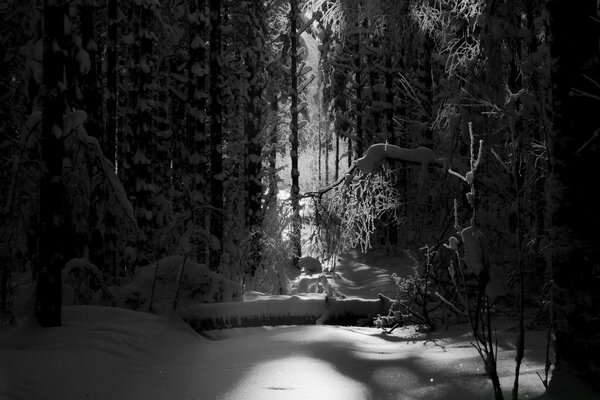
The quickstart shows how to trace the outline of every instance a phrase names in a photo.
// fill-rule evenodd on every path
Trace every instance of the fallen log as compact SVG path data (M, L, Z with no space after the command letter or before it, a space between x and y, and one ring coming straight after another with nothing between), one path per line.
M281 296L266 296L249 301L218 303L206 303L190 305L180 310L180 317L196 331L242 327L321 324L366 326L373 324L373 318L379 315L387 315L393 300L380 294L378 299L340 298L334 298L321 295Z

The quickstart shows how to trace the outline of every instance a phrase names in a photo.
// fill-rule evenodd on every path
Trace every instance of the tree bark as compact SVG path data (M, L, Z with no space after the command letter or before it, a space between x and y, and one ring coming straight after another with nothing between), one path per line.
M580 1L576 4L555 0L549 3L553 125L549 141L551 171L547 188L547 207L552 245L550 263L553 280L552 309L556 366L547 392L553 395L573 394L574 385L588 386L600 395L600 289L600 229L599 193L590 177L600 176L600 142L596 136L600 125L597 118L600 71L598 40L600 36L597 20L597 0Z
M247 143L246 184L247 199L246 206L246 224L251 234L249 268L250 274L254 275L262 261L262 238L261 234L263 217L262 208L262 200L263 186L261 181L262 165L262 142L260 133L261 129L260 125L262 108L261 100L263 88L263 76L261 70L263 43L261 38L263 34L260 24L263 19L262 5L256 2L246 6L246 11L250 16L247 36L245 61L247 74L245 79L248 83L248 99L246 103L245 127Z
M117 61L118 17L118 4L117 0L108 0L108 13L107 52L106 83L107 87L106 106L107 118L105 139L102 141L104 156L116 166L116 154L117 118Z
M221 263L224 233L223 198L224 193L223 184L224 177L223 172L222 146L223 142L222 120L221 87L220 77L222 73L221 62L221 0L210 0L209 4L210 20L210 52L209 56L210 70L210 106L209 111L211 120L210 131L211 138L210 143L210 154L211 174L210 187L211 191L210 198L211 209L210 224L210 233L215 241L211 245L209 256L209 268L215 271L219 270Z
M207 134L206 130L207 94L207 70L208 64L206 55L205 34L207 27L205 16L207 9L205 0L189 0L189 13L197 17L189 25L189 36L188 49L189 55L187 72L188 76L186 113L185 117L186 141L187 150L182 153L188 156L186 172L192 184L191 190L195 193L191 196L190 205L194 224L201 226L205 225L205 219L207 215L203 210L208 203L208 196L205 191L208 184ZM197 260L206 260L208 245L198 246L195 256Z
M46 0L44 4L43 76L43 118L42 123L40 199L38 249L36 279L35 317L43 326L61 326L61 311L62 296L61 273L65 263L64 255L65 227L63 208L65 193L63 179L63 157L64 151L62 134L65 99L63 76L65 62L63 52L54 47L64 45L64 6L62 1L51 2Z
M290 136L291 149L290 153L291 161L291 176L292 182L291 193L292 217L292 229L291 238L293 251L292 262L294 268L299 269L299 260L301 256L301 225L299 209L299 180L298 157L299 132L298 125L298 82L297 59L298 44L297 25L297 18L299 13L297 0L290 0L290 11L289 15L290 27L290 58L291 62L290 67L291 81L290 96L291 102L290 109L291 113Z

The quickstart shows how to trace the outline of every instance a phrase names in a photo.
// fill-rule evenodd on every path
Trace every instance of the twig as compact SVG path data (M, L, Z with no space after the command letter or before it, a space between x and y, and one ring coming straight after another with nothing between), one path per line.
M595 139L597 138L600 132L600 129L599 129L595 131L594 132L591 138L584 143L577 151L577 153L579 153L586 147Z
M463 316L467 316L465 312L460 310L453 304L445 298L438 292L436 291L434 294L443 302L452 308L456 313L461 315Z
M173 305L173 310L174 312L177 308L180 290L181 286L181 282L183 278L185 265L187 260L188 254L187 252L184 256L181 267L179 273L176 292Z
M324 194L330 191L344 182L349 178L353 177L357 166L355 162L350 168L345 175L341 177L335 182L329 185L322 188L314 190L316 191L306 192L301 195L297 198L316 197L321 198Z
M155 288L157 280L158 270L159 265L159 261L157 258L155 269L152 286L150 299L149 300L149 307L148 311L150 314L153 310L152 311L152 306L154 299Z

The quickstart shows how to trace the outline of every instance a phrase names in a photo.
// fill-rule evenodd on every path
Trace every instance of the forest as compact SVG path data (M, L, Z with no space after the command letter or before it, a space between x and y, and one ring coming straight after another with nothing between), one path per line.
M198 332L221 328L316 324L372 326L389 334L403 326L418 326L435 333L464 322L495 398L519 398L519 372L526 356L526 332L540 330L547 341L543 398L567 398L574 387L583 399L600 397L600 196L593 179L600 174L600 123L593 116L600 106L600 3L594 0L389 0L3 0L0 9L0 333L19 328L30 315L42 327L61 327L67 307L85 305L118 307L160 315L175 314ZM381 253L411 265L402 274L392 268L385 281L394 286L394 295L352 296L339 278L350 257L360 257ZM514 323L513 370L509 387L500 377L496 318L503 317Z

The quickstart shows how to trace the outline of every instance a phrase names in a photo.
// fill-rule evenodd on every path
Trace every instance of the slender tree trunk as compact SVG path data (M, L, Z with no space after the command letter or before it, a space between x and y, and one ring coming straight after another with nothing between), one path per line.
M290 108L291 114L291 122L290 126L291 130L290 137L291 149L290 153L291 159L291 175L292 183L291 192L292 218L292 229L293 267L299 269L299 260L301 256L301 225L299 209L299 180L298 157L299 132L298 125L298 76L297 53L298 49L297 20L299 13L297 0L290 0L290 11L289 15L290 27L290 61L291 85L290 92L291 104Z
M106 121L104 137L101 144L104 156L116 167L117 163L116 153L117 131L117 66L118 12L118 4L117 0L108 0L108 21L106 51ZM112 270L115 283L118 275L117 266L117 253L116 249L117 245L116 218L111 210L106 209L105 218L105 232L104 236L105 244L105 263L106 267L110 266Z
M363 67L362 56L362 34L363 27L358 17L356 23L355 44L353 58L353 70L355 77L355 120L356 124L355 129L355 134L353 152L356 158L361 158L364 146L363 117L363 95L362 71ZM351 147L349 146L348 167L351 167L351 162L350 151Z
M210 18L210 107L209 111L211 120L210 131L211 138L210 145L211 178L210 185L211 190L210 201L211 206L210 233L217 241L211 245L209 256L209 269L216 271L220 270L223 247L224 230L223 199L224 192L223 183L224 179L223 172L222 148L223 142L221 92L221 76L222 72L221 59L221 0L209 0Z
M394 104L394 99L395 95L394 90L394 77L392 69L392 54L388 53L386 56L385 67L385 83L386 113L386 126L385 126L390 144L396 144L396 140L394 128L394 115L395 111Z
M600 142L596 137L600 125L595 117L598 111L598 84L600 80L599 46L600 30L597 24L597 0L584 0L574 3L554 0L549 2L551 37L550 35L553 125L549 140L551 169L547 189L547 210L550 224L553 289L552 297L554 342L556 366L547 392L558 398L600 398L600 289L600 252L598 248L600 241L600 194L592 178L600 175ZM586 385L594 391L586 397L583 391Z
M329 184L330 170L330 165L329 167L330 159L330 147L331 143L330 132L330 125L329 114L327 111L325 114L325 135L324 133L325 141L325 146L324 144L325 150L325 180L324 184L327 185Z
M106 134L103 143L103 150L105 157L116 166L116 152L117 122L117 64L118 14L118 4L117 0L108 0L108 16L109 20L107 38L107 56L106 79L107 90L106 103L107 120L106 127Z
M118 4L117 0L108 0L108 19L106 59L106 127L102 145L103 155L116 167L117 165L116 151L117 135L117 67L118 13ZM118 277L117 246L116 219L111 210L107 210L105 220L105 233L104 237L105 241L105 265L110 267L113 273L113 278L116 283Z
M268 197L266 200L267 207L275 207L277 199L276 197L278 189L277 186L277 151L279 127L279 123L275 122L274 126L270 134L270 148L268 154ZM279 112L279 105L277 95L277 93L273 93L272 98L270 101L271 112L276 119Z
M322 120L321 109L319 106L318 122L318 182L320 187L323 181L322 162L323 143L322 130ZM318 94L317 97L317 104L319 105L320 101L320 95ZM321 90L319 86L318 92L319 94Z
M339 178L339 174L340 148L340 138L338 133L336 131L335 144L335 150L334 171L334 182L336 182Z
M36 273L37 283L36 287L35 314L38 321L45 326L61 326L61 305L62 299L61 272L65 262L64 256L65 224L63 208L64 207L63 158L64 151L62 133L65 104L64 82L63 81L65 60L62 52L54 50L56 46L64 45L64 6L62 1L53 1L45 0L44 5L43 85L43 107L41 163L40 203L37 269Z

